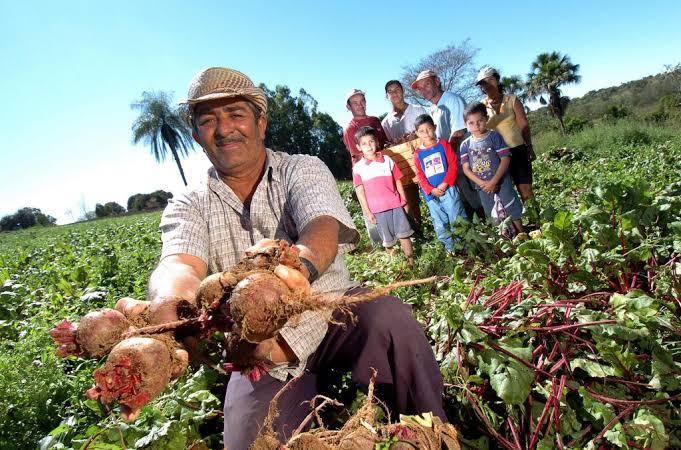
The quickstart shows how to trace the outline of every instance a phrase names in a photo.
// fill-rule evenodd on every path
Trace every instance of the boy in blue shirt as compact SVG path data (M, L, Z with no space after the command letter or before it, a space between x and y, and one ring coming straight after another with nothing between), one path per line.
M520 201L513 187L508 170L510 162L510 150L499 133L486 128L488 118L486 106L478 102L467 106L464 111L464 117L467 129L472 134L462 142L460 149L461 161L464 173L475 184L487 217L491 216L495 193L499 196L507 212L512 218L517 233L523 233L523 228L521 219L522 209Z
M433 119L428 114L422 114L415 121L416 132L421 141L421 146L414 151L414 159L417 178L428 207L436 234L449 253L454 251L454 242L449 227L459 217L468 218L455 185L458 171L456 154L447 140L436 138L436 129Z

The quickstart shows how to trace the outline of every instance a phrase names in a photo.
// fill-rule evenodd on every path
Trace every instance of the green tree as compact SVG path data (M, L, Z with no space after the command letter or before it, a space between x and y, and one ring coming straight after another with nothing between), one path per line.
M146 92L142 92L142 99L131 104L131 108L140 111L140 115L134 122L132 128L134 145L142 140L151 147L151 152L157 162L164 161L169 150L176 162L185 187L187 183L180 159L187 156L193 147L193 140L191 136L191 129L177 108L172 107L172 93L160 91L156 92Z
M571 62L569 56L561 54L555 51L550 53L545 53L539 54L531 66L531 71L526 78L528 78L526 91L528 98L533 99L538 97L541 104L547 104L543 95L548 95L548 110L550 114L559 120L563 134L566 130L563 118L569 102L569 98L561 95L560 87L566 84L576 83L580 82L581 78L578 74L579 69L579 65Z
M525 84L519 75L512 75L507 77L506 76L502 77L500 81L504 88L504 93L511 95L515 95L523 102L527 99L525 91Z
M319 112L317 108L318 102L302 88L297 97L292 95L290 89L286 86L277 85L273 91L261 83L260 88L264 91L268 99L268 124L265 139L265 145L275 151L281 151L291 154L305 154L318 157L324 162L337 180L349 178L351 168L349 156L342 142L342 128L326 113Z
M0 219L0 231L9 231L28 228L36 225L45 226L51 226L56 224L56 219L49 215L43 214L39 208L25 207L18 210L13 214L5 216Z
M101 204L96 204L95 212L96 217L105 217L118 215L122 214L126 212L125 208L119 204L115 202L108 202L103 205Z
M130 196L127 201L127 208L129 212L136 211L156 210L167 206L169 199L173 197L172 193L161 190L157 190L149 194L144 194L140 193Z

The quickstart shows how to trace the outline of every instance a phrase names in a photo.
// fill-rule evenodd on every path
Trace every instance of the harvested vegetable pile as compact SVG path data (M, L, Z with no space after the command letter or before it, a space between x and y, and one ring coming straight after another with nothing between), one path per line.
M312 401L312 411L294 432L286 443L280 443L273 429L273 424L278 414L277 407L278 399L291 383L296 383L296 378L281 389L270 403L269 412L261 431L251 446L250 450L371 450L377 448L389 448L393 450L407 450L411 449L428 450L460 450L456 430L452 425L444 423L438 418L429 413L419 416L402 416L399 423L379 424L376 419L377 402L374 398L374 388L376 371L374 371L365 400L356 413L351 416L339 430L326 429L318 413L324 407L330 404L338 406L342 406L333 400L322 396L317 396ZM303 431L315 418L318 426L310 431Z
M434 278L397 283L365 294L346 296L330 300L322 296L311 296L307 292L290 290L274 272L284 266L299 270L301 266L296 248L280 240L277 245L246 254L244 259L228 271L211 275L202 282L198 290L195 302L175 297L166 297L147 302L126 298L120 300L114 309L105 309L88 313L76 325L64 320L49 332L58 347L58 355L63 356L72 355L90 357L100 357L109 354L105 364L94 372L95 384L86 394L91 399L97 399L106 405L115 402L120 403L122 416L128 420L136 419L139 409L161 393L171 380L184 374L188 363L188 355L179 342L182 337L193 336L205 341L214 340L217 332L226 337L218 342L226 358L225 367L231 370L239 370L256 381L266 370L267 361L253 352L258 343L276 336L279 330L291 319L303 312L340 309L348 311L351 305L372 300L397 287L431 282ZM170 307L181 320L169 323L159 323Z

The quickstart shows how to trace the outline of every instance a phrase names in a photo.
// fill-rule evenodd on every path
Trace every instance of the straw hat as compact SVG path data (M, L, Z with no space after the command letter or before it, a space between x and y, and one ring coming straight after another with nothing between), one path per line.
M254 85L250 78L244 74L236 70L227 68L215 67L211 67L200 72L194 77L189 86L188 93L188 98L180 101L180 105L187 105L192 111L196 104L210 100L224 98L243 97L253 102L263 115L267 113L267 99L263 91Z

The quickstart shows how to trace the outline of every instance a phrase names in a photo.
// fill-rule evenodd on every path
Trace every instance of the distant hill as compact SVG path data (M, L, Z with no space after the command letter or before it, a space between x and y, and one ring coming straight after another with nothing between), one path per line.
M610 116L616 118L627 116L634 116L647 120L657 121L667 119L671 110L681 110L681 67L677 66L676 70L666 72L627 82L620 85L591 91L581 97L571 98L566 115L566 124L590 122ZM555 119L547 117L547 107L542 107L528 114L533 131L546 131L558 129L558 123Z
M606 112L607 108L613 105L626 108L636 114L642 114L649 113L656 109L660 98L672 94L678 94L681 90L681 85L679 79L679 74L671 73L661 73L625 83L618 86L591 91L581 97L572 99L567 111L591 119L600 117Z

